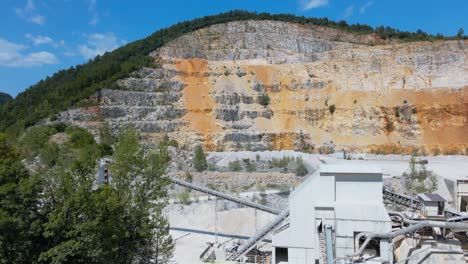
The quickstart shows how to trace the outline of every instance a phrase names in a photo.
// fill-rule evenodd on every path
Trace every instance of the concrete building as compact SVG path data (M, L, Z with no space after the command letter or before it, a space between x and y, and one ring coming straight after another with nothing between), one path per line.
M420 193L422 194L418 194L418 198L421 202L422 204L422 212L424 216L429 217L444 217L445 215L445 205L446 199L445 199L438 194L428 193Z
M308 264L322 263L326 259L325 246L327 239L326 233L330 233L333 243L329 243L328 258L344 258L353 254L355 250L354 241L355 236L362 232L390 232L392 228L390 219L383 203L382 192L382 172L377 168L362 166L347 166L325 165L310 177L290 195L289 201L290 207L289 228L281 228L273 236L273 263ZM380 243L380 260L392 262L393 258L391 243L382 239Z

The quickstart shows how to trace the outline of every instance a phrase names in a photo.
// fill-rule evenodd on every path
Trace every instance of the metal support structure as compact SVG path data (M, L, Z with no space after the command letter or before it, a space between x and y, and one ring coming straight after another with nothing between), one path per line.
M280 211L270 207L255 203L236 197L220 192L216 191L187 182L171 178L171 182L175 184L195 190L200 192L233 202L244 205L245 206L257 209L266 212L278 215Z
M253 236L242 244L235 253L227 258L227 260L229 260L233 261L237 259L242 256L250 250L260 241L268 234L271 232L285 220L289 215L289 210L286 210L273 219L272 221Z
M327 260L327 264L333 264L334 262L333 245L332 230L332 226L328 225L326 225L325 228L326 250Z
M404 235L410 233L412 233L420 229L427 227L432 227L447 228L459 230L468 230L468 223L443 222L441 221L420 221L418 223L393 232L385 233L360 233L356 238L356 240L360 239L363 235L367 237L362 245L355 254L357 255L361 255L363 251L372 238L381 238L392 239L400 235Z
M215 211L215 242L217 245L218 241L218 207L217 209L218 205L218 199L216 196L215 201L215 207L214 205Z

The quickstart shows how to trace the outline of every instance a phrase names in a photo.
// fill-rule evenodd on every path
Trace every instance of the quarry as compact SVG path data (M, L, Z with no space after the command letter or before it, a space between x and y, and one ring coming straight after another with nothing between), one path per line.
M175 245L174 263L377 263L466 263L468 256L468 75L467 40L426 41L405 43L394 40L384 40L374 34L358 35L332 28L264 20L256 21L246 20L213 25L184 35L149 53L155 67L144 67L117 81L116 87L101 90L91 98L97 105L70 109L57 115L56 120L86 128L99 140L99 130L105 123L113 134L130 125L142 132L144 143L150 147L165 137L175 140L178 147L170 147L171 162L165 175L171 180L169 204L165 211ZM206 153L207 168L200 171L194 167L194 146L200 146ZM102 162L99 177L101 185L111 180L112 173L106 169L106 162Z

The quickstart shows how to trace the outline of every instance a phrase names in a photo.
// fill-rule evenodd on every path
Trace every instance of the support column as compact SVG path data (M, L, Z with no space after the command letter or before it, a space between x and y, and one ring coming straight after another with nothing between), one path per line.
M381 262L384 263L393 263L393 244L391 239L381 239L380 242L380 252Z

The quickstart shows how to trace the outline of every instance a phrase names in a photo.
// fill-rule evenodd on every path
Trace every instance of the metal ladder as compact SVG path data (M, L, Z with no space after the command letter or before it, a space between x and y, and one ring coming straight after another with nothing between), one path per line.
M324 232L320 232L319 235L319 240L320 258L320 263L322 264L326 264L327 262L326 244L325 236Z

